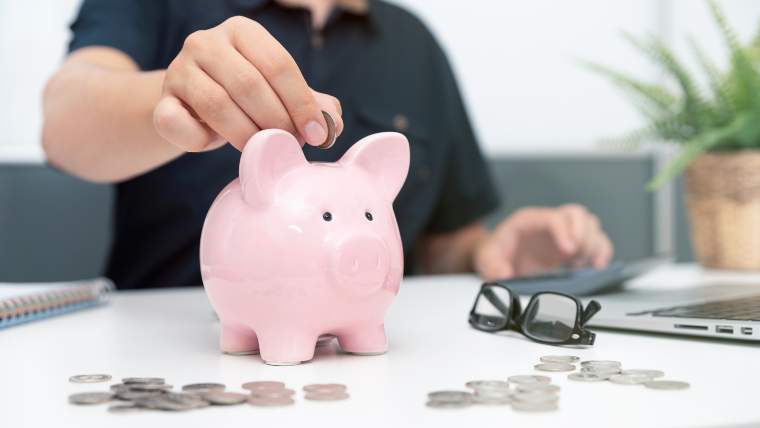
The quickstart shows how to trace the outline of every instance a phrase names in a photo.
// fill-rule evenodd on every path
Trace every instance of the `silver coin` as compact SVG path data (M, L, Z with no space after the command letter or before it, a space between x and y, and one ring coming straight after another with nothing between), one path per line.
M532 384L518 384L516 387L517 392L539 392L558 393L560 390L560 386L552 384L536 383Z
M602 374L610 376L612 375L621 373L621 369L613 367L595 366L588 366L584 367L581 367L580 371L585 373L589 373Z
M582 367L596 367L617 368L621 368L622 364L618 361L604 360L591 360L587 361L583 361L580 363Z
M157 384L141 383L136 384L128 384L129 389L133 391L166 391L171 390L174 386L167 384Z
M284 388L282 389L270 389L272 390L260 389L251 391L250 395L252 396L264 398L270 398L291 397L295 395L295 391L291 389ZM344 391L336 391L341 393Z
M518 384L541 383L547 383L547 384L551 382L551 378L541 375L513 375L508 378L508 383Z
M344 400L349 398L349 394L345 392L327 393L315 393L306 393L304 396L305 399L315 401L335 401Z
M143 398L163 394L165 391L162 390L148 391L122 390L115 393L115 397L121 400L132 401Z
M111 380L111 375L105 374L87 374L83 375L75 375L70 377L69 381L73 383L92 383L105 382Z
M461 401L472 400L473 396L470 392L463 391L449 390L445 390L441 391L435 391L428 393L428 397L430 400L443 401Z
M266 407L283 406L292 405L296 402L292 398L288 397L274 398L250 397L248 399L248 403L255 406Z
M138 411L143 411L141 410L145 409L132 403L125 403L123 404L117 404L109 406L107 410L112 413L126 413Z
M142 407L153 409L171 411L184 411L208 406L208 402L193 394L175 393L171 393L160 394L148 397L140 398L134 401L135 405Z
M534 366L534 369L542 371L557 372L561 372L572 371L576 368L574 365L566 363L539 363Z
M336 140L336 126L335 122L329 113L322 111L323 116L327 126L327 132L328 134L325 140L326 141L319 146L317 146L321 149L327 149L331 148L334 144Z
M541 362L552 363L576 363L581 359L577 356L567 355L550 355L546 356L539 357Z
M664 372L659 370L643 369L627 369L621 371L621 374L626 375L645 375L650 377L654 379L659 378L664 376Z
M193 384L189 384L182 386L182 391L188 392L189 391L222 391L227 387L223 384L217 383L195 383Z
M519 411L534 412L538 412L553 411L558 410L558 402L513 402L511 407L515 410Z
M114 398L114 394L107 392L84 392L72 394L68 398L69 402L73 404L82 405L101 404L110 401Z
M690 387L689 383L681 381L663 380L652 380L654 381L645 382L644 384L647 388L661 390L677 390L686 389Z
M347 390L346 385L333 383L328 384L311 384L303 386L303 391L308 392L343 392Z
M166 379L155 377L129 377L127 378L123 378L122 381L123 384L164 384Z
M613 383L619 384L630 385L639 385L653 380L653 378L649 376L637 374L617 374L610 376L609 381Z
M476 390L509 390L509 384L507 381L495 380L477 380L475 381L470 381L465 384L466 387Z
M575 373L571 373L568 375L568 379L576 381L589 382L595 382L606 381L612 375L604 373L582 372L577 372Z
M533 403L540 402L556 402L559 400L559 396L555 393L551 392L518 392L511 396L513 402L529 402Z
M246 402L250 397L249 395L241 393L220 391L214 390L202 394L202 398L207 401L211 404L216 405L229 405L240 404Z
M473 402L472 400L453 401L449 401L429 400L425 405L432 408L442 408L449 409L460 408L464 408L472 406Z
M246 390L252 391L255 390L266 390L281 389L285 388L285 384L283 382L275 381L254 381L250 382L243 383L241 387Z

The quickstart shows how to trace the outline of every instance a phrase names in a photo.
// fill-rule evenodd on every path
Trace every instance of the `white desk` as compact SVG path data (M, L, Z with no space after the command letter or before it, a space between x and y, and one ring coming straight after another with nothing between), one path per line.
M470 276L412 278L406 281L386 320L391 350L384 356L364 357L341 354L333 347L321 349L313 362L293 367L272 367L264 365L257 356L225 356L217 349L218 325L201 288L117 293L108 306L0 331L0 422L3 427L33 426L120 427L265 427L357 426L560 427L565 426L604 427L706 426L760 423L760 407L757 400L760 383L760 345L598 331L597 344L591 349L564 349L537 344L517 336L504 337L471 330L465 320L480 281ZM209 408L183 413L147 412L126 414L109 414L104 406L75 406L67 404L67 396L74 392L107 389L107 384L70 384L67 378L72 374L109 372L116 379L126 376L161 376L177 387L190 382L218 381L237 391L241 382L259 379L281 379L297 390L306 383L337 382L348 384L351 399L342 402L320 403L304 401L299 393L296 405L285 408L258 408L248 405ZM562 387L559 411L542 414L519 413L507 407L474 407L458 410L438 410L425 407L427 392L439 389L463 389L465 380L503 378L513 374L536 373L532 368L542 354L577 354L583 359L616 359L629 368L651 368L664 370L668 378L690 381L692 389L681 391L657 391L608 383L579 383L567 380L565 374L552 374L553 381ZM637 283L689 281L704 277L693 267L660 270L640 279Z

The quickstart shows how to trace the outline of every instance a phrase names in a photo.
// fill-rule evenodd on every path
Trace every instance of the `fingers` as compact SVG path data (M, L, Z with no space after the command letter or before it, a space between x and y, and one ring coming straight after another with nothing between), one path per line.
M311 90L307 84L294 60L286 50L260 25L250 19L231 27L232 45L257 69L266 80L282 102L297 130L308 144L318 146L324 143L328 134L327 127L320 106ZM231 19L242 20L247 19L238 17Z
M320 108L330 114L335 122L337 135L341 135L344 125L342 118L342 108L338 99L330 95L314 91L312 91Z
M561 214L566 220L568 227L572 232L576 247L574 254L568 254L571 256L570 263L573 267L579 267L591 265L598 268L606 266L612 255L612 245L608 238L602 229L598 217L588 211L585 207L575 204L560 206L559 210Z
M200 67L204 71L225 90L230 97L245 113L259 129L268 129L273 128L285 130L292 134L297 135L297 130L285 107L269 84L259 71L236 50L230 46L222 45L222 48L211 51L202 49L195 57Z
M173 96L164 96L157 105L154 111L153 118L155 128L161 137L186 151L193 152L205 150L218 136L209 128L194 118L180 100Z
M500 243L491 238L488 242L484 243L482 248L477 253L474 262L476 272L485 280L488 281L503 279L507 279L515 276L515 271L512 258L505 254L502 249Z

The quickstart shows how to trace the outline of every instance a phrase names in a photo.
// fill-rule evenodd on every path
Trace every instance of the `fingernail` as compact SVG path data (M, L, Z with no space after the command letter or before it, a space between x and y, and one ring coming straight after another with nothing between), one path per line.
M318 146L324 143L327 137L327 131L318 122L311 120L313 121L308 122L304 128L305 137L308 143L312 145Z

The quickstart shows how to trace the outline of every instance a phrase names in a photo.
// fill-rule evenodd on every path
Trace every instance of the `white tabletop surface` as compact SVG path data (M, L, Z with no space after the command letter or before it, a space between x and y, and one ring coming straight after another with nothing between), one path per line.
M365 357L341 354L334 344L319 351L314 361L295 367L269 367L256 356L229 356L220 354L217 345L219 325L201 288L116 293L107 306L0 331L0 424L4 427L30 426L127 427L180 426L184 427L271 426L276 427L351 426L558 427L568 426L601 427L760 426L760 407L757 393L760 382L760 345L670 336L598 331L596 346L588 349L567 349L537 344L516 335L493 335L472 330L465 321L480 281L470 276L407 278L386 319L391 348L386 355ZM176 387L193 382L222 382L235 391L245 381L270 379L283 381L296 390L309 383L336 382L348 384L350 400L327 403L305 401L299 393L294 406L283 408L257 408L247 404L231 407L214 407L182 413L147 412L111 415L105 405L77 406L67 404L69 393L107 389L107 384L71 384L67 379L71 374L102 373L112 374L115 380L127 376L162 376ZM425 407L427 392L442 389L464 389L465 381L477 379L504 379L511 374L531 374L540 356L550 354L573 354L585 359L610 359L622 361L625 367L665 370L667 378L689 381L692 388L681 391L654 391L643 387L567 381L566 374L549 374L561 388L560 410L541 414L519 413L508 407L474 407L457 410L438 410ZM757 281L758 276L704 274L694 267L665 267L637 281L637 285L679 286L697 280L729 277Z

